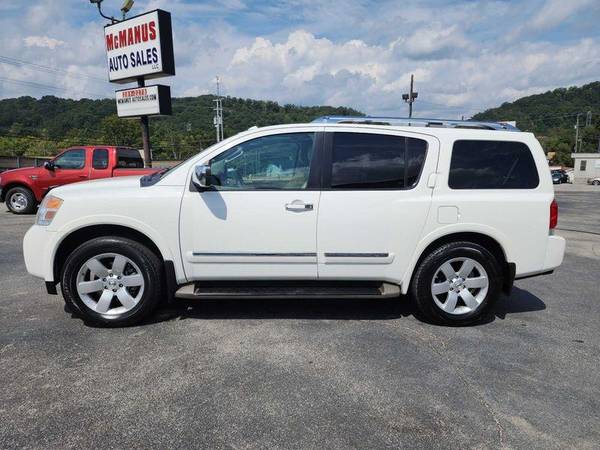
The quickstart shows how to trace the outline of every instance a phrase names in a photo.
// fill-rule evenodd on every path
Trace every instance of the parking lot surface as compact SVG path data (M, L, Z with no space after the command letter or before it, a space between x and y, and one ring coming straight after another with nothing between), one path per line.
M568 239L565 263L553 275L518 281L510 297L502 297L490 321L464 329L433 326L416 320L408 298L385 300L249 300L191 303L163 310L145 325L119 329L92 328L65 312L61 296L47 296L42 282L26 274L21 251L22 236L35 218L10 215L0 205L0 447L59 448L84 447L115 448L383 448L395 447L510 448L597 448L600 444L600 190L563 186L556 188L560 209L559 232Z

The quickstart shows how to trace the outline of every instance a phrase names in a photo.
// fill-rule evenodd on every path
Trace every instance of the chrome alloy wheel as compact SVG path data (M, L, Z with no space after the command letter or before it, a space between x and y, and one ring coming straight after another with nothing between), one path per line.
M456 315L461 315L473 312L481 305L487 294L489 287L489 279L485 270L481 264L471 258L465 257L455 258L443 263L436 271L431 286L431 293L436 305L446 313Z
M132 260L122 255L114 253L104 253L91 258L83 264L78 273L77 280L77 291L84 304L89 308L99 314L116 316L129 311L137 305L144 292L144 280L141 270Z
M19 192L16 192L10 196L10 204L13 210L17 211L21 211L26 209L28 204L28 201L26 197L23 193Z

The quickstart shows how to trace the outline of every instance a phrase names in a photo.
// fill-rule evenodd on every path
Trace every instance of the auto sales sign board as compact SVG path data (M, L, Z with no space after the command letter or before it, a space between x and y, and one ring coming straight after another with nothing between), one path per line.
M136 81L140 76L148 79L175 75L171 20L171 16L169 12L157 9L131 18L115 24L104 26L105 43L110 82L125 83Z
M171 102L170 87L163 85L152 85L148 86L125 89L116 91L116 97L117 113L119 117L137 117L145 115L169 115L172 113Z

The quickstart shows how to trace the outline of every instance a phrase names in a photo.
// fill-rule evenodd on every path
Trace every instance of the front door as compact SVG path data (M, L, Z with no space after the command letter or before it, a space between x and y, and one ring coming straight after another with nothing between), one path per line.
M428 175L436 171L439 144L436 139L417 133L401 133L390 130L365 131L354 128L342 129L338 127L326 129L324 152L323 183L318 222L318 272L321 279L375 280L397 282L401 280L419 241L431 205L432 189L427 186Z
M38 183L44 194L55 187L76 182L89 180L89 163L87 165L86 150L81 147L76 149L70 149L57 156L53 161L55 169L46 171L45 176L39 179Z
M315 279L317 275L316 230L319 205L318 175L316 162L321 134L312 132L288 132L254 138L233 146L216 155L209 155L209 160L198 162L211 166L211 189L199 193L192 184L186 191L182 201L180 223L180 237L183 262L188 279Z

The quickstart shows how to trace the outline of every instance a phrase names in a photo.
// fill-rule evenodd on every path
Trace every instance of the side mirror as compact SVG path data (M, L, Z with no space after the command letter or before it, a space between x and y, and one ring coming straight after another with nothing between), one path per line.
M192 176L192 181L195 186L201 191L209 189L211 185L210 183L211 175L211 171L210 166L206 165L197 165L194 169Z
M55 167L53 161L47 161L45 162L44 163L44 168L51 171L54 171Z

